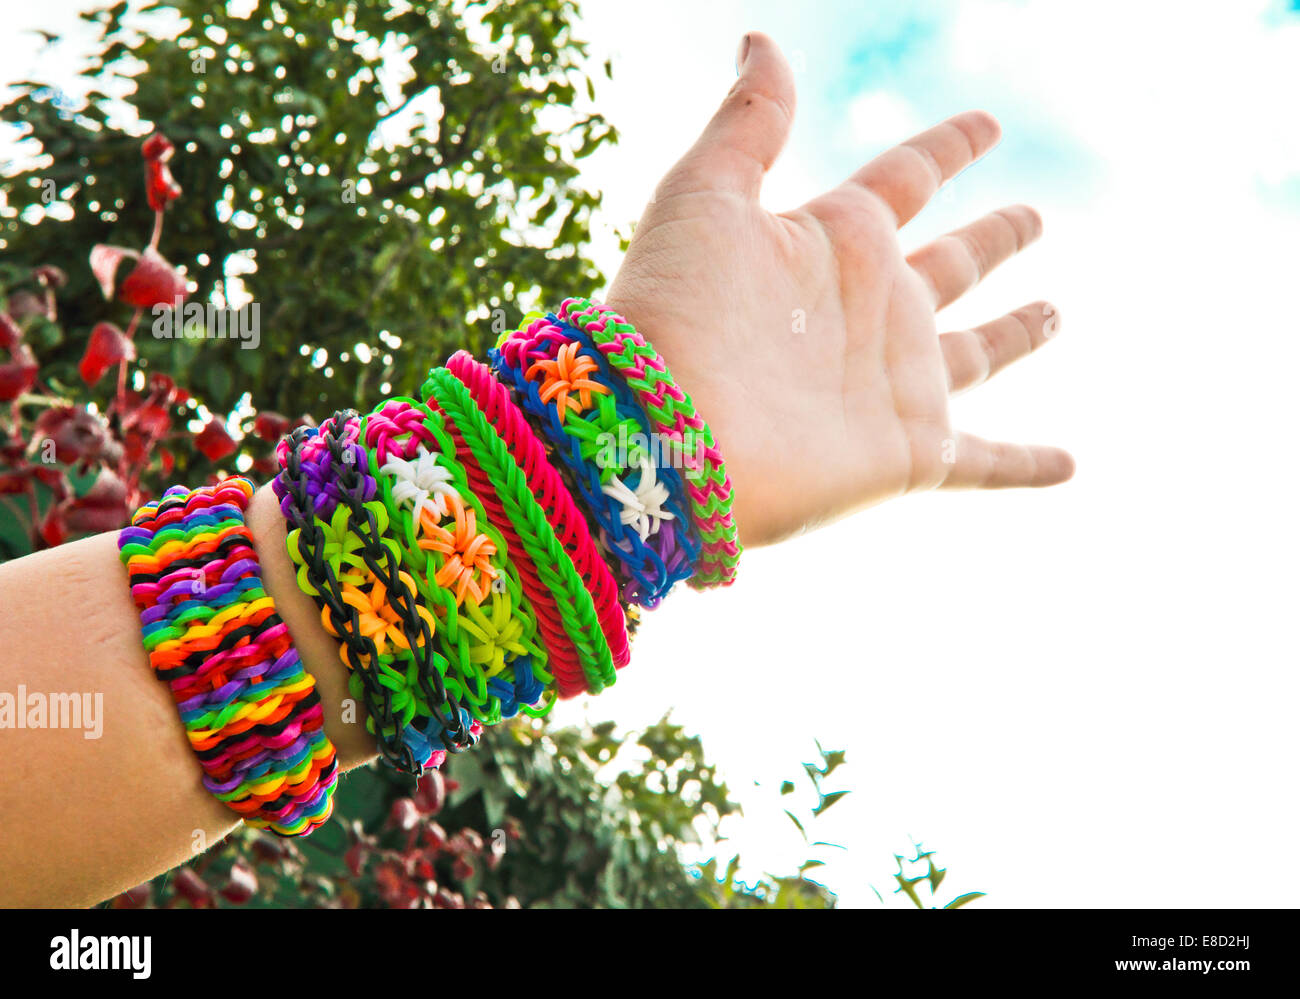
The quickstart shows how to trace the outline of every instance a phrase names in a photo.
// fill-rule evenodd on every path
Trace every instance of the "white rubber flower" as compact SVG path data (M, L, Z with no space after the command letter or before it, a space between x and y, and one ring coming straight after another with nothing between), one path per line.
M621 524L634 526L642 541L658 531L662 521L674 519L674 515L663 508L670 496L667 486L657 481L656 465L646 456L639 462L641 473L638 485L634 491L616 475L611 477L609 483L602 487L602 492L621 504L620 518Z
M427 508L439 521L448 515L447 498L460 498L460 494L452 483L452 474L447 468L437 462L435 454L420 446L416 456L412 461L391 455L381 468L381 472L393 477L392 496L397 505L410 503L413 508L413 519L418 522L423 511Z

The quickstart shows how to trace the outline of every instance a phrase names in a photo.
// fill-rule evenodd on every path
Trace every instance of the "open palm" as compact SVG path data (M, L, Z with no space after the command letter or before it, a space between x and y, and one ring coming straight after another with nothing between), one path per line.
M960 114L879 156L842 184L794 211L773 215L758 205L759 185L790 134L795 98L791 69L769 37L753 32L742 42L740 78L699 140L661 182L639 225L609 295L609 305L629 318L658 349L713 429L734 483L736 517L745 545L769 543L885 499L919 489L1053 485L1071 477L1074 461L1061 449L991 442L950 429L948 399L1045 342L1060 326L1056 309L1041 301L974 329L938 334L935 313L971 288L992 268L1038 237L1042 228L1037 213L1024 205L1001 209L904 257L896 235L942 185L997 143L1000 126L984 111Z

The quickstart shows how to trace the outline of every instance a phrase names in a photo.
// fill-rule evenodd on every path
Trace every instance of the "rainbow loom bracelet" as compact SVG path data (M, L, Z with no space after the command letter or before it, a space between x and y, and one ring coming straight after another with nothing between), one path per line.
M128 572L133 600L140 611L142 635L152 668L170 688L190 742L204 769L204 786L252 826L287 836L307 834L330 818L337 779L337 755L323 728L323 709L312 677L306 672L285 626L262 584L258 558L243 517L254 488L246 478L234 477L194 490L174 485L157 501L143 505L118 537L119 555Z
M689 516L686 491L675 468L660 462L647 418L626 382L612 373L606 360L584 332L553 317L541 317L502 337L488 355L498 375L513 388L516 400L553 447L600 530L600 538L624 580L623 599L647 607L655 607L676 583L692 575L700 544ZM628 449L622 457L610 444Z
M697 413L689 396L675 384L662 358L623 316L583 298L568 298L564 302L557 317L586 333L631 387L658 433L680 456L687 470L685 475L693 519L704 543L696 573L688 581L696 589L733 583L741 551L732 511L732 487L709 427Z
M457 442L457 451L469 472L476 468L492 486L479 494L486 504L488 494L493 494L503 511L502 525L509 523L556 608L564 631L578 652L587 689L594 693L615 682L615 671L609 646L597 619L593 599L577 572L505 444L474 401L465 385L445 368L432 370L421 391L448 417L448 428ZM529 593L538 609L546 607L546 593ZM555 671L557 683L561 682L559 671Z
M434 647L435 620L418 596L414 580L402 569L400 547L389 535L387 510L376 498L377 485L368 472L369 457L358 441L361 421L355 411L345 409L317 428L299 428L278 447L282 468L275 485L291 522L286 545L298 571L299 586L317 602L325 629L340 640L340 657L349 670L349 693L366 704L368 729L375 734L381 755L395 770L416 775L441 763L446 751L457 752L475 742L480 728L445 684L446 661Z
M547 669L547 654L538 639L538 625L504 541L469 485L452 440L443 428L441 416L413 399L390 398L361 420L361 436L367 450L370 473L379 485L378 499L385 504L404 563L439 623L437 634L454 674L447 677L473 716L487 726L520 712L539 717L549 711L553 696L537 709L553 679Z
M591 595L602 630L609 645L614 668L622 668L631 660L624 613L618 601L618 586L608 566L596 549L586 520L578 510L560 474L548 461L545 448L511 399L508 390L495 379L488 367L476 361L466 351L457 351L445 365L469 390L473 400L499 434L516 463L523 471L525 480Z

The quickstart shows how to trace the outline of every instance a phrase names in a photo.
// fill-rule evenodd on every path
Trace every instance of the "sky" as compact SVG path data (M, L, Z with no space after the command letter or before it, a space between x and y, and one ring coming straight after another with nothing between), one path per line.
M871 885L889 894L894 857L921 841L951 873L941 892L987 891L980 907L1270 906L1295 904L1297 878L1266 859L1292 842L1298 809L1288 789L1296 751L1294 406L1297 318L1286 291L1294 286L1300 202L1300 135L1292 97L1300 91L1300 16L1275 3L1212 5L1133 3L664 3L649 7L588 0L586 33L615 57L614 81L597 97L623 138L587 170L613 220L635 219L656 180L693 140L735 79L735 48L746 29L767 31L795 65L799 99L793 137L763 188L770 209L792 208L839 181L880 150L957 111L981 106L1000 117L1005 139L902 232L908 249L1006 203L1029 202L1045 217L1045 237L941 316L940 330L965 328L1043 296L1061 308L1062 333L1045 348L954 403L956 425L987 437L1064 445L1079 461L1074 481L1050 491L934 494L900 499L797 541L747 554L738 584L723 594L675 596L649 619L628 677L585 708L592 718L651 721L665 710L701 736L746 806L729 846L762 868L786 871L808 854L774 790L822 745L849 751L835 786L852 790L821 819L817 837L846 846L822 873L846 905L880 906ZM787 582L809 563L843 567L830 591L792 590Z
M1300 353L1292 302L1300 211L1300 136L1293 96L1300 91L1300 15L1281 2L1202 4L959 0L937 3L586 1L582 34L615 65L596 102L623 137L583 165L584 181L606 196L592 248L609 275L619 265L615 231L636 219L659 177L695 138L735 79L735 51L745 30L767 31L793 61L799 94L793 136L762 192L768 208L790 209L835 184L876 153L956 111L982 106L1000 118L1005 138L990 156L961 175L902 235L908 249L1000 206L1027 201L1043 214L1045 238L941 315L940 330L966 328L1043 297L1061 309L1062 333L1045 348L954 403L955 424L986 437L1067 446L1079 462L1073 481L1048 491L913 495L778 547L746 553L737 584L724 592L676 594L644 623L631 665L610 692L564 705L556 716L640 726L665 714L697 733L746 811L719 849L742 854L745 874L787 873L810 855L776 790L823 746L849 754L827 787L851 791L817 822L814 838L839 844L818 873L847 906L893 906L894 857L924 845L950 873L939 898L983 890L980 907L1254 907L1294 905L1300 876L1274 858L1291 843L1299 810L1290 789L1296 756L1296 439L1291 393ZM27 73L33 50L12 30L0 40L0 65L10 81ZM15 13L37 27L63 27L76 4L50 2ZM830 566L828 588L791 587L808 564Z

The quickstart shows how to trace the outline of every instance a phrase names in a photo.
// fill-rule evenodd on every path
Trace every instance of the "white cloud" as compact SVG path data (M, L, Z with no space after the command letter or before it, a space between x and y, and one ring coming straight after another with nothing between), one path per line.
M881 90L872 90L858 95L849 103L847 117L855 144L880 147L888 145L898 141L899 136L909 136L925 128L929 123L922 120L904 96Z

